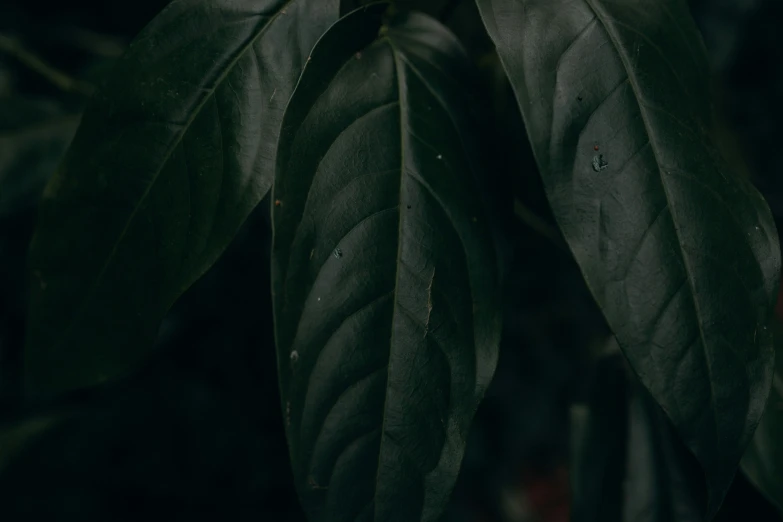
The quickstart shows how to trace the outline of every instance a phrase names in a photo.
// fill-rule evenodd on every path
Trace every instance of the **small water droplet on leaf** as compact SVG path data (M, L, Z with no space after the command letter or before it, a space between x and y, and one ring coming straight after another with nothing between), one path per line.
M290 353L290 357L291 361L295 362L298 361L299 356L298 351L295 350Z

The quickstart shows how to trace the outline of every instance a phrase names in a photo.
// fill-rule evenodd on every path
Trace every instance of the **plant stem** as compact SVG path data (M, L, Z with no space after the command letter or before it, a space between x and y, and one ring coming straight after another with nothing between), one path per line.
M570 254L570 250L557 229L548 224L548 223L525 206L519 199L514 199L514 211L517 217L532 229L549 240L557 247Z
M17 40L4 34L0 34L0 53L4 53L12 56L25 66L41 75L54 85L63 90L69 92L76 92L86 96L90 96L94 90L93 86L85 82L72 78L65 73L56 69L27 49Z

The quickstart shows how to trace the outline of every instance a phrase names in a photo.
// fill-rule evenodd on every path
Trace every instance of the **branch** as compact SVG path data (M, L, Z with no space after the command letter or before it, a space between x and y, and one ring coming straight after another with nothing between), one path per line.
M86 96L90 96L94 90L93 86L85 82L72 78L65 73L48 64L43 60L27 49L17 40L4 34L0 34L0 53L8 54L30 69L38 73L59 88L65 91L79 93Z
M570 250L558 230L550 225L544 220L526 207L519 199L514 199L514 212L518 218L532 229L549 240L557 247L570 254Z

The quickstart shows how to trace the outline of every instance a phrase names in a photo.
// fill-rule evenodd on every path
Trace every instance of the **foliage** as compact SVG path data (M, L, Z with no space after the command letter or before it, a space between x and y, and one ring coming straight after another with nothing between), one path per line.
M177 315L177 300L216 263L248 220L272 231L269 250L271 301L267 326L274 329L281 418L298 498L309 520L440 520L459 476L477 410L506 351L526 349L506 341L515 319L515 234L529 226L562 251L564 280L575 266L617 343L599 353L584 341L577 355L595 370L588 407L574 412L573 520L710 520L717 515L740 464L752 483L774 502L780 497L779 390L775 367L773 316L780 282L780 252L776 225L769 207L727 145L715 108L705 47L684 0L497 0L371 3L330 0L174 0L138 35L102 78L79 120L68 113L46 127L54 159L71 143L43 191L27 263L28 284L23 381L26 399L0 425L0 484L13 491L13 479L60 447L84 451L68 427L130 423L112 405L137 404L127 395L146 378L158 379L143 395L140 423L157 422L154 394L168 395L165 328ZM0 213L18 212L49 176L46 162L25 176L11 159L0 162ZM237 389L252 390L258 377L246 368L235 376ZM213 413L218 423L243 425L241 412ZM528 208L530 190L545 194L548 205ZM86 87L52 75L54 82L84 94ZM15 150L24 152L24 131L13 134Z

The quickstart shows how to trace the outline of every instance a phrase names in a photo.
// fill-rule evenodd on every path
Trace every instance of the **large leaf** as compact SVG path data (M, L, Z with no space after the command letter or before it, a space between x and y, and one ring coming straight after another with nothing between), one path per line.
M632 366L703 467L709 484L709 516L717 510L760 418L770 388L774 356L768 326L777 291L780 261L777 233L767 205L748 180L734 174L716 146L708 85L710 78L702 42L683 0L476 0L516 93L552 209L588 284Z
M275 146L283 110L315 41L338 16L338 0L175 0L137 37L114 70L105 87L93 99L59 171L45 189L37 231L31 245L32 290L26 350L27 390L42 395L88 386L127 374L148 354L161 321L174 300L215 262L244 220L271 187Z
M496 257L475 182L481 171L467 108L471 105L468 60L455 38L433 19L416 13L381 27L381 4L348 15L320 40L286 111L278 153L273 212L273 298L282 402L296 483L304 508L314 521L436 521L456 480L471 419L495 369L500 330Z
M776 365L776 371L773 381L772 390L763 416L752 441L743 457L741 464L742 470L749 479L783 515L783 350L783 325L778 318L775 325L775 334L777 350Z

